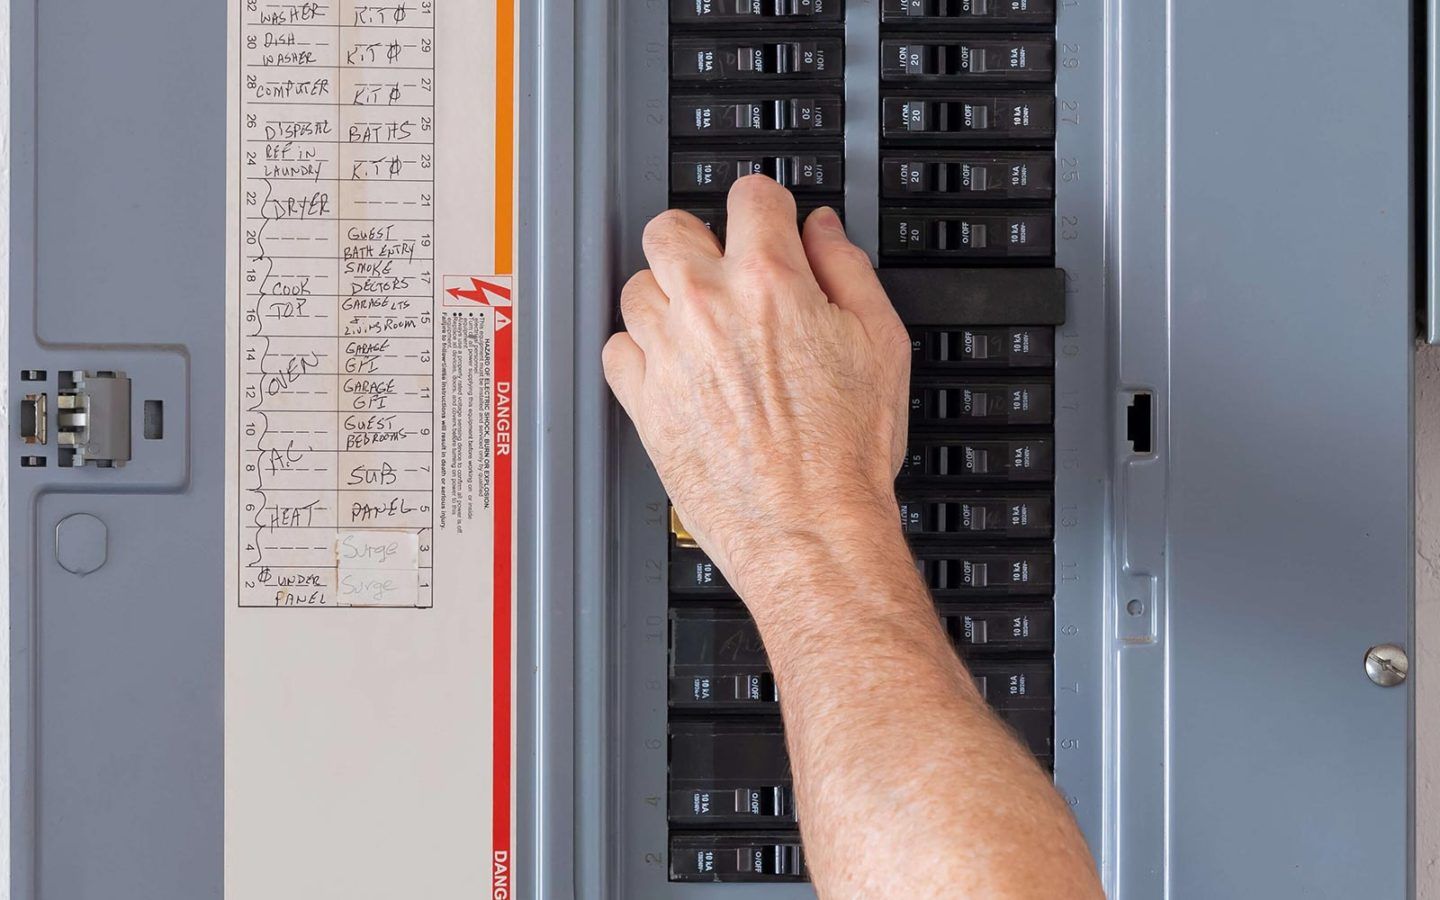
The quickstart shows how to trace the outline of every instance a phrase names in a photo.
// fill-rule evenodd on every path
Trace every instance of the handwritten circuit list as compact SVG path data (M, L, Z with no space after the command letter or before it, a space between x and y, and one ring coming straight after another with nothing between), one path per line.
M288 3L247 0L241 4L241 170L240 447L241 607L430 607L435 402L434 315L434 0L379 5L353 1Z

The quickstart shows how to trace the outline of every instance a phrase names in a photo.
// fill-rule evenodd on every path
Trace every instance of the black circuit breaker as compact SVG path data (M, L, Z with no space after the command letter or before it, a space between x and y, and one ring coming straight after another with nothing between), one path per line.
M953 25L966 27L1007 26L1034 26L1045 27L1053 25L1056 12L1056 0L881 0L882 22L900 25Z
M947 633L969 667L977 689L1044 765L1052 761L1054 609L1055 325L1063 319L1063 281L1054 271L1055 0L882 0L871 96L880 116L878 169L864 180L877 185L880 272L912 336L911 439L897 486L898 516ZM669 877L680 882L788 882L808 878L779 709L782 699L756 626L717 568L673 520L668 575ZM824 204L843 211L849 161L845 152L845 10L840 0L670 0L670 198L725 239L725 194L737 179L752 174L768 175L795 193L801 218Z
M901 203L918 200L968 202L1023 200L1049 201L1055 194L1055 168L1053 155L1040 151L989 152L982 150L954 152L919 149L888 154L882 164L881 177L882 197Z

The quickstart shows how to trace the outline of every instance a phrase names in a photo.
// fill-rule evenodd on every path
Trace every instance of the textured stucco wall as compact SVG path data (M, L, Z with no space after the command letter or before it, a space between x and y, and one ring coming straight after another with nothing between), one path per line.
M1419 900L1440 900L1440 348L1423 347L1416 360L1416 476L1417 586L1416 639L1412 654L1416 679L1417 789L1417 883Z

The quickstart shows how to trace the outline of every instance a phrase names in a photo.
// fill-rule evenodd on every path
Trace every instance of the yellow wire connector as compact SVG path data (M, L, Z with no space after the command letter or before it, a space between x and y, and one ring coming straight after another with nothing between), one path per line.
M691 548L698 547L697 543L685 527L673 506L670 510L670 528L678 546Z

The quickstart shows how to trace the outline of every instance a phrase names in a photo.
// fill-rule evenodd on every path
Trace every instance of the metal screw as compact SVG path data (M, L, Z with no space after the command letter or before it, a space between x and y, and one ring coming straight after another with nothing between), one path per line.
M1393 687L1407 681L1409 666L1408 656L1402 647L1392 644L1383 644L1370 648L1367 652L1365 660L1366 673L1372 682L1383 687Z

